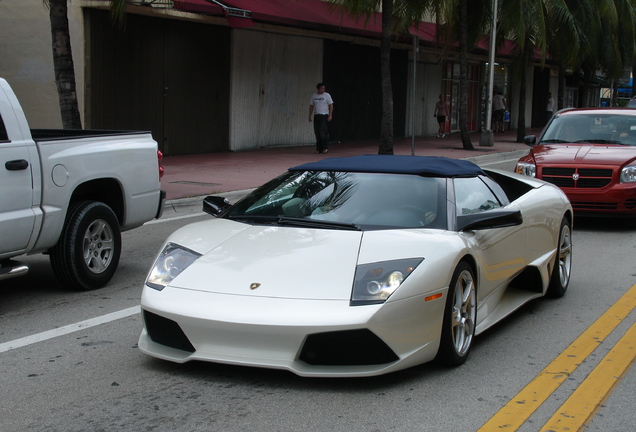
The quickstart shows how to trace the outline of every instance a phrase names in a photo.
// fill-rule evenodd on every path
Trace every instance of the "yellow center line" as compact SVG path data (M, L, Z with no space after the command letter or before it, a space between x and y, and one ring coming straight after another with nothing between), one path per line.
M611 394L616 386L628 371L636 356L636 324L634 324L614 347L557 411L540 431L545 432L580 431L586 423L593 418L602 404Z
M502 431L516 431L600 344L636 306L636 285L634 285L615 303L535 378L486 423L477 432Z

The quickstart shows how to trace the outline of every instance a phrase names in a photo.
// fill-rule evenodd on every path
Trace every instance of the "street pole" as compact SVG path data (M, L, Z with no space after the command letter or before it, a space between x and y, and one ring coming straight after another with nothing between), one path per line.
M494 137L492 129L492 101L493 97L494 75L495 61L496 39L497 12L498 6L498 0L492 0L492 6L493 10L489 52L488 75L488 82L486 104L486 122L485 126L486 130L482 132L480 140L480 146L494 146Z
M418 35L413 35L413 64L412 93L411 116L411 131L412 135L411 150L411 156L415 155L415 129L416 97L416 87L417 79L416 75L417 69L417 56L419 41Z

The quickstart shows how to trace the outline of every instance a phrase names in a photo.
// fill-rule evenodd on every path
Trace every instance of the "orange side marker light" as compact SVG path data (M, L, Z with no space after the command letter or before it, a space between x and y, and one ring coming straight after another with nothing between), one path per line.
M438 293L433 295L432 295L425 298L424 301L426 302L434 300L442 297L443 295L442 293Z

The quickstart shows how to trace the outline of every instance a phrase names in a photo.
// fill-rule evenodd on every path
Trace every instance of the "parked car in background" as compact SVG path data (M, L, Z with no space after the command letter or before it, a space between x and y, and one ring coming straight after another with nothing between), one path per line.
M628 101L627 106L629 108L636 108L636 97L634 97Z
M525 137L525 143L533 147L528 155L520 159L516 166L516 172L552 183L560 187L567 195L574 209L578 214L608 216L612 215L632 217L636 216L636 110L624 108L587 108L585 109L566 109L557 113L538 138L533 135Z
M163 170L160 164L162 156L149 132L74 130L31 130L16 96L7 82L0 78L0 254L0 280L21 275L28 271L28 267L15 259L21 255L43 253L49 254L54 273L68 288L93 289L105 285L113 276L118 265L121 248L121 232L137 227L162 214L166 193L160 189L160 180Z
M303 376L347 377L380 375L436 359L447 365L460 365L467 359L475 337L532 299L544 296L563 297L570 281L572 208L560 189L541 181L498 170L483 170L469 161L430 157L370 155L324 160L295 167L231 206L220 197L206 197L203 210L218 217L181 228L167 238L147 277L140 302L144 324L138 347L149 355L179 363L197 360L289 370Z

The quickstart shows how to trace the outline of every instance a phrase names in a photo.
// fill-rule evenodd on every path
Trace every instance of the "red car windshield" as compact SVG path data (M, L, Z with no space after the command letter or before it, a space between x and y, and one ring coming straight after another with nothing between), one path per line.
M604 144L616 144L636 146L636 116L611 114L586 113L566 115L566 114L555 117L541 139L540 144L553 143L581 143Z

